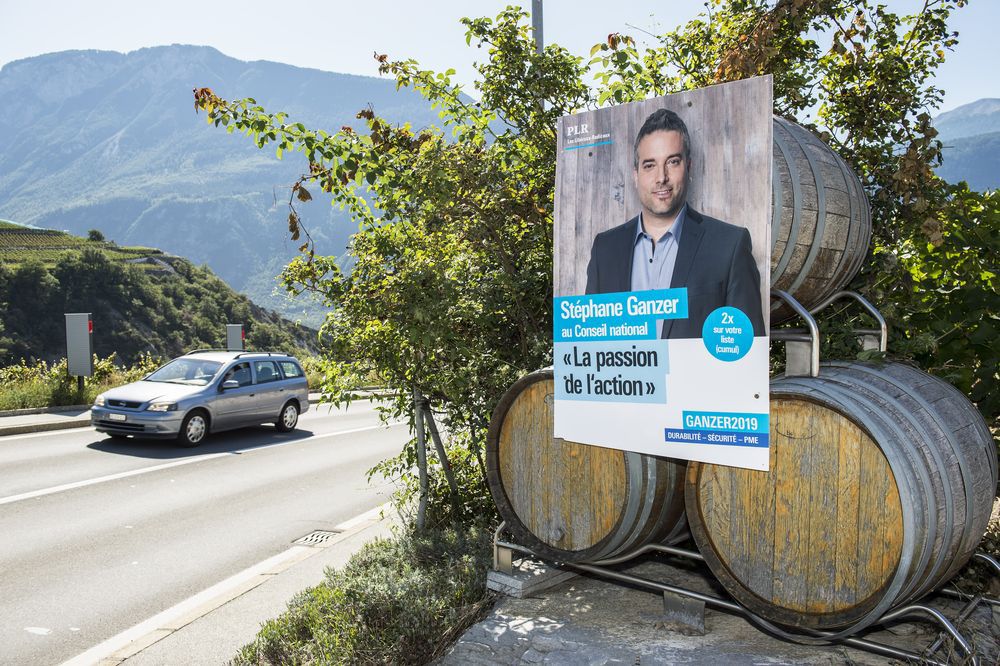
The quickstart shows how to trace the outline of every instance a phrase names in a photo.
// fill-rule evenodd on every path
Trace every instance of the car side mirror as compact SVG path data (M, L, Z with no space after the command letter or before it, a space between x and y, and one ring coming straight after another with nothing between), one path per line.
M225 390L239 388L240 385L238 381L233 379L231 379L223 382L220 389Z

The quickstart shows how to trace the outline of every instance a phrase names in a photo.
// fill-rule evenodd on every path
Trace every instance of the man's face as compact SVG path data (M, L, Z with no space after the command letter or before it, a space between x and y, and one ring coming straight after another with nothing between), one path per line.
M687 193L687 174L690 163L684 156L683 139L678 131L655 131L642 138L638 145L638 165L634 172L635 185L642 205L644 219L661 222L672 222L685 202Z

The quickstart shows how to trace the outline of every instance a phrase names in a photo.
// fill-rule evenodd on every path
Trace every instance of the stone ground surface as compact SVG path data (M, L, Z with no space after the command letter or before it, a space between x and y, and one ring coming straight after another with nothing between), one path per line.
M764 633L738 616L710 609L705 612L705 635L688 635L691 631L665 621L661 595L644 588L626 586L584 574L522 599L503 596L486 619L470 628L437 664L452 666L482 664L623 665L634 666L681 664L705 665L852 664L863 666L904 662L842 646L804 646L782 641ZM650 558L618 569L632 574L689 589L725 596L705 566L682 560ZM1000 664L1000 609L981 605L961 630L976 643L982 665ZM935 641L938 626L918 621L871 633L865 637L917 653ZM962 604L939 597L931 602L954 619ZM945 647L934 657L955 664L969 663Z

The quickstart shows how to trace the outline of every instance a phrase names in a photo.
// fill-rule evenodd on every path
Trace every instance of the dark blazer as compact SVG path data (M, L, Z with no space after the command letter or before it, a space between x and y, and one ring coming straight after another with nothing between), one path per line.
M711 312L720 307L733 306L743 311L752 321L755 336L763 336L765 332L761 303L760 278L751 250L751 238L748 230L701 214L688 206L686 213L671 282L671 288L687 287L688 291L688 319L665 320L662 338L701 338L704 321ZM639 223L637 216L627 222L595 236L587 271L586 294L630 292L634 243Z

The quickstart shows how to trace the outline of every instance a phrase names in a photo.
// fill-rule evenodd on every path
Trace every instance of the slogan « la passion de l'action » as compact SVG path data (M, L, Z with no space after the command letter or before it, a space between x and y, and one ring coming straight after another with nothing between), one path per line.
M597 372L610 367L659 367L659 353L654 350L638 350L634 344L630 350L582 351L574 344L571 353L564 354L564 363L578 367L594 367ZM566 393L574 394L641 396L655 394L655 388L653 383L635 379L626 379L620 374L610 378L602 378L593 373L586 373L582 379L574 377L573 373L567 373L564 378Z

